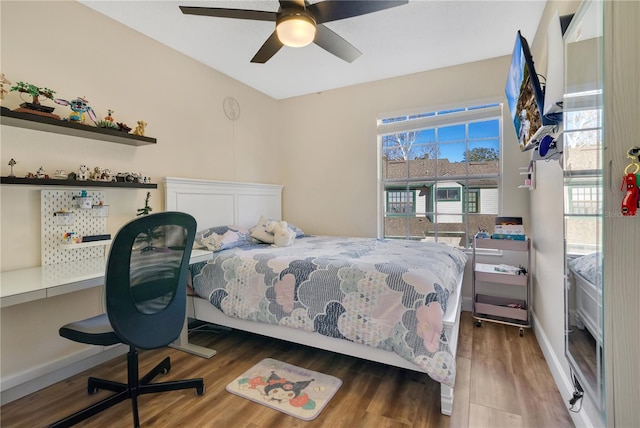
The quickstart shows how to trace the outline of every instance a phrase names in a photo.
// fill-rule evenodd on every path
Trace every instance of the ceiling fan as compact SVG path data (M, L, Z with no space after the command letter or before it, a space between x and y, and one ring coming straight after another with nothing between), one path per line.
M312 42L336 56L350 63L363 54L343 38L323 24L329 22L358 16L406 4L409 0L374 0L324 1L311 4L306 0L279 0L280 6L278 12L237 9L183 6L178 6L184 14L275 22L277 27L251 60L252 63L265 63L285 45L293 47L300 47L305 46Z

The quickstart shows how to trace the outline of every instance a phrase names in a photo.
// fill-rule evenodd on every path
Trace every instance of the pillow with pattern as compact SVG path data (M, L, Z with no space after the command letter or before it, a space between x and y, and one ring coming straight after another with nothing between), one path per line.
M199 231L196 234L194 247L203 248L212 251L220 251L226 249L252 244L251 234L248 229L233 225L221 226L213 227Z

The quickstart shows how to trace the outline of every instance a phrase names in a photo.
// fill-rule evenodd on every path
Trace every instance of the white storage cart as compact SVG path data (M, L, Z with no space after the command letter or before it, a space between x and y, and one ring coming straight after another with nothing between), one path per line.
M524 241L501 239L480 238L476 236L474 239L472 264L473 268L472 293L473 297L473 305L472 314L476 327L481 327L483 321L496 322L515 326L520 328L520 336L524 335L524 328L530 328L531 324L530 301L531 303L530 242L528 238ZM477 263L477 249L491 249L503 251L522 253L520 259L524 262L515 269L499 264Z

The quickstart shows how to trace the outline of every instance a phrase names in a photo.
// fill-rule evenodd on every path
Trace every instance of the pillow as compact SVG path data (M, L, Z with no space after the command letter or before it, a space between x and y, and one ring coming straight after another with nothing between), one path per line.
M194 248L196 245L200 248L204 248L211 251L220 251L226 249L252 244L250 231L239 226L229 225L227 226L218 226L202 230L196 233L195 243Z
M266 231L267 224L271 221L280 221L278 220L272 219L265 216L261 216L258 222L254 227L250 229L251 237L261 242L265 243L274 244L274 238L273 234ZM304 236L304 232L299 228L293 224L287 222L288 228L296 233L296 238L299 237Z

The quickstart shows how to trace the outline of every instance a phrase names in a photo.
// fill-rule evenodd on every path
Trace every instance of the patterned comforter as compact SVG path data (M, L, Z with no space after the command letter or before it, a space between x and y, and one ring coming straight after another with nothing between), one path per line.
M306 330L394 352L422 369L436 381L452 386L455 379L455 360L450 351L442 320L450 294L454 292L458 276L464 269L467 257L462 251L441 243L359 238L305 237L296 240L292 246L279 248L264 244L255 244L216 252L212 260L191 266L193 288L199 296L207 299L222 312L232 317Z

